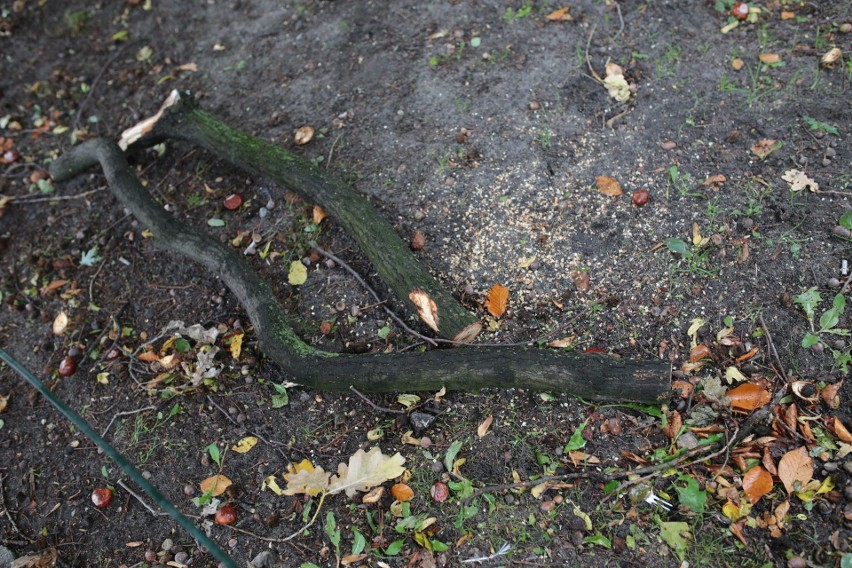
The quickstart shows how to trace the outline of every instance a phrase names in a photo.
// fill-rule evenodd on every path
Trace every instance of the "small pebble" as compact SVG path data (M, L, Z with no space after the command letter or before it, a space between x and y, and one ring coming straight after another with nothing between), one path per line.
M165 551L169 551L173 549L174 544L173 540L169 538L167 538L162 542L161 549Z
M143 470L141 473L142 477L147 480L150 480L152 476L151 472L146 470Z
M808 163L808 159L807 156L803 156L803 155L798 157L798 163L801 165L805 165Z
M149 549L144 552L144 557L147 562L153 562L157 560L157 555L156 551Z
M839 279L835 278L831 278L827 281L827 285L832 288L836 288L840 286L840 282Z
M829 146L825 151L825 155L830 158L831 158L835 157L837 153L835 149L835 148Z
M425 218L425 214L421 211L416 211L414 215L414 220L417 221L421 221Z
M186 564L187 560L188 560L189 556L187 552L182 551L177 553L176 553L174 557L174 561L179 564Z
M264 218L268 216L269 212L269 210L265 207L261 207L259 210L259 216L260 218Z
M183 491L186 496L191 496L195 493L195 489L192 485L188 484L187 484L183 486Z
M822 164L823 166L827 166L831 165L831 159L826 157L822 160Z
M335 268L336 265L334 261L330 259L325 260L325 264L328 269L332 269Z
M361 310L359 306L355 305L352 305L350 309L350 313L353 317L357 317L361 314Z
M661 146L665 150L671 150L675 148L676 148L677 144L675 142L671 141L664 141Z
M744 229L749 230L753 227L754 223L754 222L751 218L747 217L740 221L740 224Z

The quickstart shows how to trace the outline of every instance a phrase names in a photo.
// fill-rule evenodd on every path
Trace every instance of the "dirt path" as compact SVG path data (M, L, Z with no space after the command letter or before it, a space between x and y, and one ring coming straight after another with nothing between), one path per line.
M0 180L0 344L40 376L138 466L179 508L199 518L240 564L334 566L338 556L367 554L353 565L455 565L512 546L493 565L766 565L801 556L819 566L849 561L852 502L849 401L850 309L836 309L836 322L821 315L850 295L844 265L852 262L848 223L852 208L851 7L847 2L753 2L754 18L723 33L731 2L662 2L573 1L562 22L547 18L563 6L544 2L199 2L180 2L0 2L0 140L4 145ZM676 389L662 421L653 410L605 406L534 392L422 393L419 412L439 416L409 444L404 434L426 417L380 413L359 398L282 387L288 379L261 357L239 307L217 280L186 261L160 252L111 196L97 174L54 187L41 172L74 139L117 135L158 107L171 88L189 90L228 121L326 166L372 200L404 239L426 237L417 253L449 290L484 318L487 343L564 340L570 349L609 352L625 358L670 358L685 396ZM308 241L318 240L387 294L350 238L284 189L245 174L188 145L170 144L137 159L139 178L180 218L246 251L313 344L330 350L360 352L410 348L412 343L346 271L311 251ZM1 368L0 393L9 403L0 413L0 543L18 556L56 549L61 566L206 565L211 562L175 524L153 515L120 485L121 473L7 368ZM624 496L605 499L604 481L587 479L538 492L503 490L461 504L468 490L592 467L605 474L653 462L716 431L732 435L745 416L711 402L715 379L733 375L770 396L785 387L761 322L770 330L785 375L812 383L823 397L782 401L778 420L736 451L650 481L656 492L676 505L670 513ZM332 471L361 446L404 455L415 499L403 510L388 493L375 504L329 496L315 526L287 543L266 543L297 531L316 509L316 500L274 495L267 481L303 458ZM756 465L767 467L802 446L813 456L812 475L826 489L810 503L791 495L787 520L773 524L770 518L788 499L783 473L772 472L772 490L749 509L742 476ZM212 353L201 338L154 343L153 361L128 364L130 355L175 320L219 330L207 378L198 357ZM218 499L235 507L240 531L213 524L200 505L199 481L221 471L236 483ZM498 320L483 309L486 293L498 282L510 288L509 310ZM608 61L623 68L627 101L617 102L602 84ZM601 462L585 467L565 447L584 420L585 453ZM101 511L90 503L93 488L114 487L114 503ZM304 259L309 273L304 285L288 284L290 262ZM250 434L265 440L245 454L224 450ZM464 462L453 475L443 461L456 440ZM449 482L450 500L437 504L429 495L436 482ZM328 512L341 532L339 552L324 525ZM293 134L304 125L315 129L311 142L297 146ZM59 377L60 362L70 355L78 368L70 377ZM391 395L372 398L380 406L404 409ZM224 199L235 192L245 201L233 212ZM60 312L69 319L59 335L51 331ZM665 423L686 423L676 442ZM210 459L211 443L225 453L222 464ZM476 429L489 415L494 420L484 437ZM828 393L845 378L834 406ZM814 306L813 330L803 307Z

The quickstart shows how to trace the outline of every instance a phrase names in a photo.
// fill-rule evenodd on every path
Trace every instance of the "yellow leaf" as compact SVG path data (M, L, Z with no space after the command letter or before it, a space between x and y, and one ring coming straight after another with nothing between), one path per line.
M704 326L706 322L703 318L698 317L693 319L689 328L688 329L687 334L691 340L691 347L695 347L697 344L697 333L700 328Z
M487 295L485 306L489 313L496 318L500 317L505 313L509 296L509 289L499 283L493 285Z
M593 527L592 521L588 514L582 511L579 507L575 506L573 510L573 514L583 520L585 524L586 531L592 531Z
M381 439L385 433L381 427L377 427L377 428L369 430L367 433L367 439L370 441L375 441Z
M242 341L245 333L236 333L230 337L229 342L230 351L233 359L238 360L240 356L241 352Z
M748 379L745 375L734 366L729 366L726 370L725 375L726 381L730 384L735 381L739 382Z
M96 379L99 384L105 385L109 384L109 372L100 372L102 373L98 373Z
M438 333L439 318L436 304L426 292L421 290L413 290L409 295L409 299L415 306L422 321L434 331Z
M248 436L243 438L230 448L237 453L244 454L251 450L258 442L258 438L252 436Z
M725 516L734 522L739 519L740 515L739 507L732 502L728 500L722 508L722 511Z
M307 279L307 269L301 261L296 260L291 262L288 274L288 282L292 285L298 286L304 284Z
M263 480L261 488L263 490L268 488L274 493L279 496L283 495L283 491L277 483L277 481L274 475L271 475Z
M323 208L318 205L313 206L312 214L313 222L316 224L320 224L321 222L327 215Z
M549 482L545 482L534 486L531 490L531 494L534 498L539 499L543 493L547 490L549 486Z
M397 400L397 402L404 406L408 409L409 408L421 400L418 395L410 394L399 394Z
M201 491L206 494L208 493L214 496L218 496L225 492L228 487L232 485L232 481L226 476L222 474L211 476L203 480L200 484Z

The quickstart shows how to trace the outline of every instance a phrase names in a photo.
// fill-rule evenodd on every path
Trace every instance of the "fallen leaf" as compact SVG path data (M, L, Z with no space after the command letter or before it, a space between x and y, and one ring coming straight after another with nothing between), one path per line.
M244 454L251 450L258 442L258 438L252 436L248 436L243 438L230 448L237 453Z
M352 554L343 556L340 561L341 565L348 566L360 562L369 556L365 553L361 553L359 554Z
M829 50L821 57L820 63L823 67L832 68L836 62L840 60L842 56L842 52L840 48L834 47Z
M751 146L751 151L762 160L781 147L780 143L773 139L763 139Z
M60 311L57 315L53 322L52 326L52 330L53 334L58 335L62 335L68 327L69 319L67 315L64 311Z
M572 278L576 289L578 293L583 293L587 292L590 288L590 276L588 270L581 270L573 273Z
M732 384L734 381L739 382L747 380L747 377L738 369L734 366L728 366L725 373L725 378L728 384Z
M669 417L667 425L662 429L670 440L675 440L679 433L683 425L682 417L678 411L673 411Z
M384 493L384 487L380 486L371 490L365 494L362 498L362 503L367 504L372 504L376 503L381 500Z
M265 478L261 486L261 490L268 488L274 493L279 496L283 495L283 491L278 484L276 479L274 475L270 475Z
M737 357L736 360L737 363L741 363L755 356L759 352L759 348L755 346L747 352Z
M288 464L288 472L283 476L288 485L282 494L289 495L303 494L311 496L315 496L325 491L329 491L329 481L330 473L324 471L322 467L315 467L307 458L296 464Z
M546 345L553 348L563 348L571 346L577 339L577 335L572 335L572 336L556 340L551 341Z
M691 320L691 324L687 331L687 335L690 337L691 343L691 347L695 347L697 344L697 334L699 329L704 326L706 322L703 318L698 317Z
M744 546L749 547L748 543L743 532L743 528L746 522L746 519L743 519L735 523L732 523L728 528L733 535L737 537Z
M787 11L782 11L780 15L781 20L785 20L794 19L795 17L795 12Z
M390 479L400 476L404 471L402 465L406 460L399 452L392 456L385 456L378 447L373 447L369 452L359 449L349 460L348 465L342 463L338 465L338 474L332 477L330 482L329 493L332 494L344 491L350 499L358 491L365 492Z
M410 486L406 484L402 483L398 483L393 485L391 489L391 493L396 500L400 502L405 502L409 501L414 497L414 493Z
M410 242L410 248L415 251L421 250L425 247L427 243L427 239L425 235L422 231L417 230L412 236Z
M813 461L805 447L800 447L786 453L779 462L778 466L778 476L788 493L793 493L796 489L796 484L801 487L808 483L813 477Z
M768 391L752 383L744 383L726 392L726 396L731 400L731 405L733 408L747 411L762 407L770 402L772 397Z
M773 486L772 477L769 472L760 466L754 466L745 473L742 483L744 492L752 504L756 504L760 499L764 495L771 491Z
M70 281L65 279L61 279L59 280L55 280L44 286L39 290L39 296L43 297L56 290L70 283Z
M790 184L790 191L797 192L808 189L813 192L819 192L819 185L812 179L803 172L795 169L785 171L781 178Z
M847 443L852 443L852 435L838 417L834 417L834 431L840 441Z
M296 286L304 284L306 282L308 274L305 266L300 260L292 261L288 273L288 282L292 285Z
M820 395L823 400L830 408L835 410L839 408L840 402L839 392L843 384L842 380L836 383L830 384L825 386L820 393Z
M493 415L489 415L477 428L477 434L480 439L485 436L489 430L493 422Z
M294 136L294 140L297 145L304 145L309 143L312 139L315 131L313 127L306 125L299 128L296 132Z
M689 362L694 363L704 358L709 356L710 352L709 348L705 344L700 344L693 347L690 351Z
M763 53L759 55L760 62L767 64L774 64L780 62L780 56L775 53Z
M211 476L203 480L200 484L201 491L206 494L208 493L214 496L218 496L225 492L230 485L232 485L232 481L226 476L222 474L216 474L218 475Z
M622 189L618 181L611 177L607 176L598 176L596 179L596 186L599 192L610 197L617 197L622 195Z
M409 298L414 304L422 321L435 332L439 332L439 318L437 310L437 305L425 291L415 289L409 294Z
M509 289L499 283L493 285L487 295L485 306L489 313L494 317L499 318L505 313L509 295Z
M740 58L734 58L731 63L733 69L738 71L742 69L744 65L744 61Z
M716 174L708 177L704 180L703 185L709 187L715 191L720 189L722 184L726 183L727 179L724 175L720 174Z
M625 102L630 98L631 94L630 87L623 74L623 69L616 64L609 62L606 66L606 76L603 83L611 97L619 102Z
M317 205L313 206L312 214L313 222L316 224L320 224L324 218L326 218L327 214L321 206Z
M569 13L570 7L563 7L552 12L546 16L546 19L550 21L570 21L574 19Z

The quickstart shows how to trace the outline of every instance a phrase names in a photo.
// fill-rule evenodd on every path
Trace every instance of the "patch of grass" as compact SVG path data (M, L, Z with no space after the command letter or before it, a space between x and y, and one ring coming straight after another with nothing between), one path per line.
M511 7L507 7L503 15L503 21L510 22L527 17L532 11L532 5L524 2L520 8L516 10Z
M92 18L92 14L89 10L83 9L79 9L77 10L67 10L64 14L63 19L68 33L72 36L77 36L85 30L90 23Z
M655 72L658 79L666 78L675 75L675 68L683 48L677 45L669 45L664 53L662 58L658 58L655 63Z

